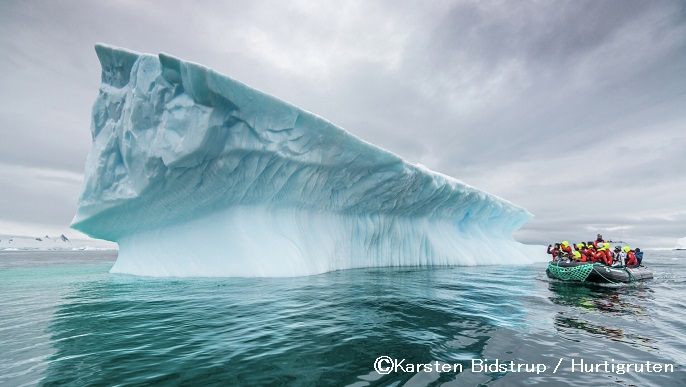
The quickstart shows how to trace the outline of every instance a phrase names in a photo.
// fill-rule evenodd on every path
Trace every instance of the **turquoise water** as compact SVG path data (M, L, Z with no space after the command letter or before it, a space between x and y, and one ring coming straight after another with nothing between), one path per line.
M157 279L108 274L117 252L0 252L0 385L201 385L409 385L501 386L516 385L622 385L686 386L686 268L686 255L667 252L645 258L657 276L653 281L625 286L598 286L550 282L544 274L547 265L349 270L308 277L272 279ZM675 372L571 372L571 359L595 362L672 364ZM463 372L392 372L384 376L374 371L374 361L382 355L414 364L437 362L463 366ZM543 373L483 371L471 367L473 359L547 366Z

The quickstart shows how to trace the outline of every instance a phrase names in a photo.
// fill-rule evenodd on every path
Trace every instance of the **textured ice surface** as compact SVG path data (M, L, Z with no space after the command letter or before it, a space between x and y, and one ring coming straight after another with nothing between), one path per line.
M686 249L686 237L679 239L676 244L675 249Z
M540 248L515 243L511 233L533 217L525 209L444 175L407 162L392 153L361 140L324 119L204 67L163 54L148 55L99 44L95 49L102 66L102 81L92 114L92 147L87 160L83 191L72 227L91 236L118 242L121 250L112 272L152 276L286 276L314 274L340 269L380 266L519 263L541 260Z

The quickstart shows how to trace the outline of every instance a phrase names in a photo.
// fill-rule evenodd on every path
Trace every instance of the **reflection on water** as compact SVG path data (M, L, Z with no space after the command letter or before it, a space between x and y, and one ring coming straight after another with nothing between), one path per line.
M571 317L566 317L560 312L555 320L555 325L557 329L561 334L565 334L570 330L566 328L582 330L592 335L618 342L622 342L626 344L642 347L647 347L655 350L660 349L652 344L656 340L637 334L626 333L623 328L609 327L600 325L584 319Z
M642 283L623 285L601 285L589 283L571 283L552 280L549 284L550 300L555 304L572 308L558 311L554 319L554 324L560 335L581 330L599 339L606 339L641 347L658 348L651 346L653 340L639 333L630 333L642 328L643 324L649 324L651 317L650 309L646 308L646 304L654 301L654 296L648 285Z
M685 384L686 336L684 293L683 268L675 265L655 266L656 279L645 284L613 287L547 281L544 266L350 270L309 277L281 279L156 279L107 274L108 265L84 263L82 255L77 264L40 265L41 258L31 258L29 266L15 261L0 269L0 312L0 357L0 384L5 385L196 385L469 385L647 385L664 386ZM605 375L570 373L570 358L598 361L674 363L679 374ZM463 365L462 373L393 373L381 376L372 369L375 358L384 355L414 364L434 362ZM544 364L551 369L563 358L558 373L471 372L471 359L486 359L531 364ZM68 257L60 256L60 262L69 262Z
M574 306L582 308L606 313L623 314L636 314L647 313L644 305L646 301L653 300L652 292L643 284L616 285L608 286L589 283L573 283L551 280L548 287L550 291L550 300L556 304L566 306Z
M293 279L191 279L175 281L117 276L109 276L99 281L82 284L69 293L54 314L49 331L56 352L50 359L45 385L78 384L83 380L102 385L114 380L125 383L192 383L196 381L236 384L326 384L367 383L372 375L374 358L384 354L417 362L437 361L467 365L471 359L481 357L492 331L501 326L518 326L526 323L526 311L517 301L499 296L504 284L490 279L478 287L454 281L459 272L442 270L385 270L354 270ZM409 380L413 374L388 375L384 380ZM515 296L522 293L526 286L518 285L510 291ZM445 374L437 380L451 381L457 375Z

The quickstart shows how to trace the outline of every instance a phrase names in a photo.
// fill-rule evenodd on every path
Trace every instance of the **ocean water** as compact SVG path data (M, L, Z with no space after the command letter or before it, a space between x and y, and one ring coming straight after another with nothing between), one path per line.
M48 386L121 385L269 385L508 386L513 385L686 386L686 252L648 253L644 262L653 269L657 278L646 283L616 286L599 286L551 281L544 275L546 265L418 268L387 268L339 271L311 277L267 279L160 279L108 274L117 252L0 252L0 386L44 385ZM643 364L643 372L580 371L580 363ZM451 372L418 372L408 364L428 364L450 367ZM646 364L672 364L673 372L647 372ZM375 372L374 365L377 358L385 373ZM522 372L497 368L506 364ZM400 368L387 367L395 360ZM578 366L572 373L572 360Z

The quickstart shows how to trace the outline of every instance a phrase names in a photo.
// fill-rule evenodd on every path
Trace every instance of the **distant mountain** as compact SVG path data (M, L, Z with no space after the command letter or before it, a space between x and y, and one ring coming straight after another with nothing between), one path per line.
M93 240L77 239L71 240L63 234L56 237L51 237L47 235L42 237L22 236L16 236L0 235L0 251L38 250L102 250L117 249L117 245L111 242L92 239Z

